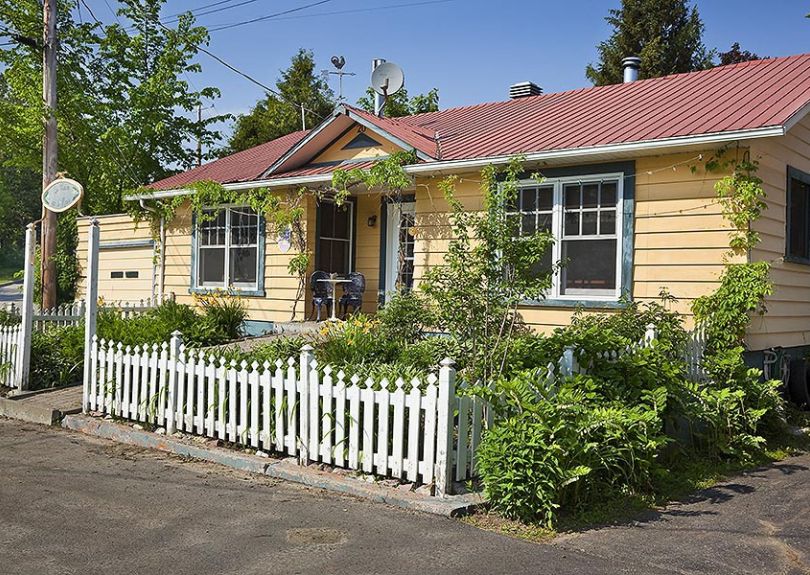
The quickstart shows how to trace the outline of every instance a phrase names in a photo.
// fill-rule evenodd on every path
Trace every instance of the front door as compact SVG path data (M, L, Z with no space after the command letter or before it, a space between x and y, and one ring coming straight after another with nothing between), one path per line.
M341 206L328 199L322 199L318 208L318 234L316 250L316 270L333 273L344 276L352 271L352 249L354 217L353 219L354 201L347 200Z
M386 265L385 276L386 302L395 292L412 290L414 278L414 259L415 239L413 235L413 230L415 223L415 202L394 202L387 206L386 239Z

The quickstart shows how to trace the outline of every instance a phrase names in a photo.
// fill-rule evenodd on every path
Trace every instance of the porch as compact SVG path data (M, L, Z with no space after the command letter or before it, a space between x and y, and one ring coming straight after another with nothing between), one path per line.
M366 284L362 308L363 313L373 314L396 291L413 288L414 278L416 241L414 235L416 197L406 194L399 202L373 192L352 196L340 205L329 199L312 198L308 204L307 242L312 254L308 278L317 270L343 277L354 271L363 274ZM306 318L310 318L312 310L312 286L308 284L306 296ZM337 287L337 299L343 291Z

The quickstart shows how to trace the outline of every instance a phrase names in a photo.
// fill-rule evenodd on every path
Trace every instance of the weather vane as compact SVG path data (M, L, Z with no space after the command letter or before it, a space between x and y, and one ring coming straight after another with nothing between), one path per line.
M338 76L339 80L338 101L344 101L343 92L343 76L355 76L355 73L343 71L343 67L345 66L345 58L342 56L333 56L330 61L336 69L335 71L323 71L329 75L334 75Z

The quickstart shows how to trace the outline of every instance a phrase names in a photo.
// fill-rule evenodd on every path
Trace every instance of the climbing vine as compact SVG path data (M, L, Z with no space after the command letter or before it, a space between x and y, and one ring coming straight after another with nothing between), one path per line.
M350 194L352 189L362 185L371 190L377 189L395 198L399 197L403 191L413 185L412 179L404 170L404 166L416 163L417 158L415 150L397 152L375 161L369 169L358 168L347 170L338 169L333 172L331 189L329 190L334 196L334 201L340 205Z
M292 311L292 319L296 316L298 302L304 297L306 286L306 275L310 262L305 230L306 210L303 200L309 190L304 187L284 193L275 193L263 188L248 190L229 190L219 183L211 181L200 181L184 186L193 192L187 195L144 201L145 209L132 201L129 206L129 212L136 222L147 220L150 224L153 239L158 240L161 222L174 222L179 209L187 203L198 222L213 221L227 204L235 204L246 205L264 218L266 233L276 235L289 233L290 245L297 252L288 263L288 273L298 278L298 288Z
M767 206L761 178L756 175L759 167L757 160L751 160L749 151L741 152L738 148L734 157L729 157L729 148L721 148L706 164L706 171L731 170L731 174L723 177L714 186L725 218L732 226L724 271L720 278L720 287L711 294L697 298L692 307L696 320L706 326L710 353L742 346L752 313L765 314L765 298L774 291L769 277L770 263L763 261L751 262L751 252L761 239L752 226ZM735 256L746 256L746 261L741 263L731 260Z

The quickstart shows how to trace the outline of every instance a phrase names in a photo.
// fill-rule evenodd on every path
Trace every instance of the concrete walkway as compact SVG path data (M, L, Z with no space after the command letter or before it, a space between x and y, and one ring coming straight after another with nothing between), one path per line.
M229 574L420 573L473 574L528 573L596 575L601 574L810 574L810 456L797 457L699 493L688 500L650 514L633 524L561 536L551 544L534 544L475 529L457 521L399 510L284 482L60 430L0 419L0 572L7 574L120 573Z
M0 397L0 416L13 418L32 423L47 425L57 424L65 415L81 412L82 398L82 385L62 388L42 390L31 392L23 392L5 397Z

